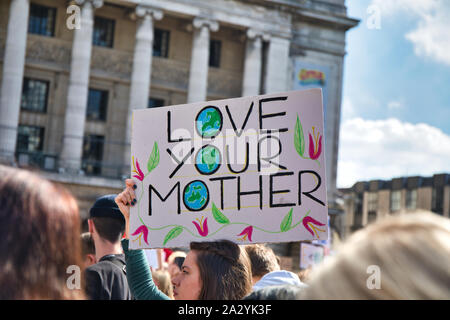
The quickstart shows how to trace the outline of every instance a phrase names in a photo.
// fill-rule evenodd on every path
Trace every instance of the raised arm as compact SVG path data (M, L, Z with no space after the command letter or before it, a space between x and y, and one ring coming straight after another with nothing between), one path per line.
M129 240L129 229L130 207L136 205L136 200L134 190L135 182L131 179L126 179L126 189L116 197L115 201L123 215L126 223L125 232L125 239L122 240L122 247L125 254L126 262L126 270L127 278L130 290L135 299L140 300L169 300L170 298L160 291L154 283L152 279L152 275L146 258L143 250L128 250Z

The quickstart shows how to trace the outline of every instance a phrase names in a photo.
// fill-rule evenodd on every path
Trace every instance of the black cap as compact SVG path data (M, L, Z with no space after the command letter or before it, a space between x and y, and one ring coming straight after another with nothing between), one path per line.
M90 210L90 218L97 217L102 217L115 218L124 221L124 218L121 212L114 199L118 195L113 194L109 195L105 195L97 198L93 206Z

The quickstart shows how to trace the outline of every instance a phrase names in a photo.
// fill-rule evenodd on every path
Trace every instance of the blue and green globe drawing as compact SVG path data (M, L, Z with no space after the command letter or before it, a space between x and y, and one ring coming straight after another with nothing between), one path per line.
M209 192L207 187L202 181L196 180L186 185L183 196L185 206L192 211L199 211L206 207L208 203L209 199Z
M198 170L201 174L210 175L217 171L220 165L221 159L221 155L219 150L217 147L210 145L206 145L199 150L197 154L196 159L195 165Z
M206 138L210 138L214 137L220 133L222 127L223 119L222 115L220 111L217 107L209 106L201 110L197 116L196 121L196 127L199 135Z

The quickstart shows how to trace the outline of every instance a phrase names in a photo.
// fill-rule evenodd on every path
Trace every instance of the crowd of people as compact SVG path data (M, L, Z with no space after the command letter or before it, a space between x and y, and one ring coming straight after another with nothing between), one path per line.
M28 171L0 165L0 232L2 239L0 246L0 299L24 299L165 300L230 300L315 299L450 299L450 219L427 212L395 215L374 223L355 233L340 247L335 255L310 272L295 273L281 269L278 257L267 245L259 244L242 246L228 240L191 242L188 251L166 251L166 256L157 268L150 267L144 250L128 250L130 207L136 204L134 180L125 180L125 189L119 195L106 195L97 199L89 211L88 232L81 234L79 210L75 198L63 187ZM79 266L82 271L81 285L75 288L67 284L69 266ZM370 271L373 266L380 271L378 285L371 285Z

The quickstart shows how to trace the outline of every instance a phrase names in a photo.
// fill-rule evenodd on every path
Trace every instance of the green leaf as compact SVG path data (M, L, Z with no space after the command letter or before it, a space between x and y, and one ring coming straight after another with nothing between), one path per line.
M179 226L177 226L173 228L167 233L163 242L163 246L164 245L169 241L172 240L180 235L183 231L183 227Z
M303 157L305 149L305 142L304 135L301 123L299 119L299 117L297 114L297 118L294 133L294 142L295 148L298 154L302 157Z
M158 146L156 141L154 144L154 145L153 149L149 158L147 165L148 173L149 173L158 165L160 160L160 156Z
M281 232L285 232L291 229L292 222L292 218L293 208L290 209L290 210L285 216L282 221L280 225L280 228Z
M212 205L212 210L213 216L216 221L221 224L229 224L230 222L228 218L216 207L214 203Z

